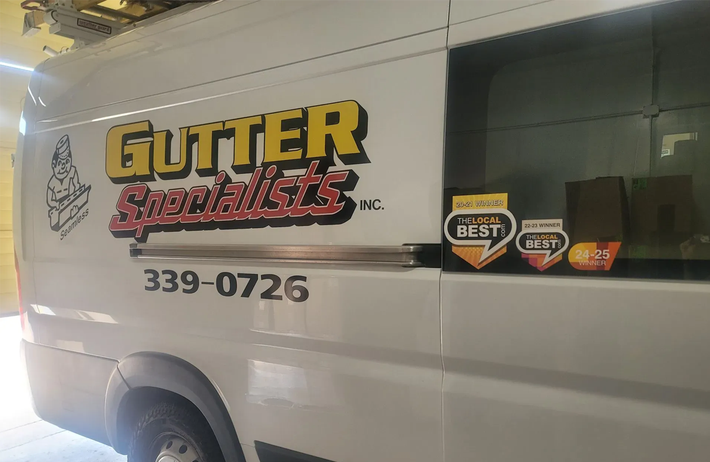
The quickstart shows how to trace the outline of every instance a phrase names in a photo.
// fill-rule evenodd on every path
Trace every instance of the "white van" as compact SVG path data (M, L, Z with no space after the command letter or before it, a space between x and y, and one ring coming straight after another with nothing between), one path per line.
M52 423L110 445L134 462L311 461L505 462L708 461L710 446L710 5L705 1L659 2L629 0L231 1L215 2L49 60L34 71L24 109L26 127L15 168L15 233L27 369L38 416Z

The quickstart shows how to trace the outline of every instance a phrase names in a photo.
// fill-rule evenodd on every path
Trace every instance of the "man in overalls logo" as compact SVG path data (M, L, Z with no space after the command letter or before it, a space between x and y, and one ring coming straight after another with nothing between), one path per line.
M65 134L57 143L51 162L53 174L48 183L46 199L49 209L50 226L53 230L57 231L68 221L76 216L81 208L88 202L88 191L90 187L86 188L80 182L77 169L73 165L73 161L69 137Z

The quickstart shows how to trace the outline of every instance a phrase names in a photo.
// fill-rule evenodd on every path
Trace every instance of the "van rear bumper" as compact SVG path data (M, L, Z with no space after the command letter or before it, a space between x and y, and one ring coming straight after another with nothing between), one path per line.
M119 362L113 360L36 344L22 340L21 351L25 363L35 411L40 418L60 427L102 443L109 444L105 423L105 396L110 377Z

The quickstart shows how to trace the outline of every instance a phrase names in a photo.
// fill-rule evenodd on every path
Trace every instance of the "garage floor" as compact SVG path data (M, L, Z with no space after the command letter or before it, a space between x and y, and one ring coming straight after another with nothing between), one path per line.
M126 458L115 453L112 448L63 430L39 419L32 410L28 386L19 357L19 344L21 337L19 316L0 318L0 462L125 462Z

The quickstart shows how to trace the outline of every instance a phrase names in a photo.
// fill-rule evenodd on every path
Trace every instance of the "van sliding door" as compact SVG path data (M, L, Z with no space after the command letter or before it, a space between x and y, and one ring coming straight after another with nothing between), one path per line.
M710 78L710 6L702 2L680 2L603 17L453 49L450 53L444 189L444 270L442 281L445 455L447 460L524 461L702 461L710 451L710 341L706 331L710 321Z

